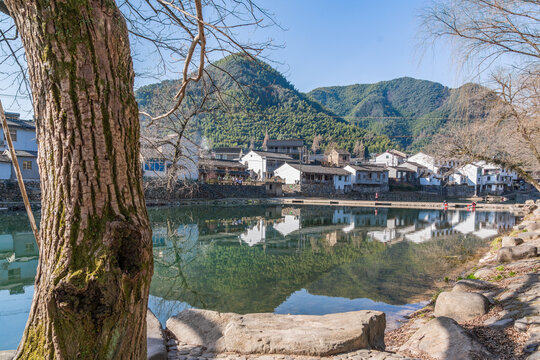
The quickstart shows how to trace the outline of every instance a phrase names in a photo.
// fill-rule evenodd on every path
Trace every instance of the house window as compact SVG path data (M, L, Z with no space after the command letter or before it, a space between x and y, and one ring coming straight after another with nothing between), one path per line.
M149 171L158 171L163 172L165 169L165 161L163 160L155 159L151 159L144 163L144 170Z
M28 252L33 252L34 250L34 244L32 243L25 243L25 250L28 254Z
M342 176L339 176L338 179L340 182L342 180Z
M16 142L17 140L17 130L11 129L9 130L11 137L12 141Z
M32 170L32 161L23 161L23 169L26 170Z
M20 268L17 268L13 269L9 269L8 272L8 281L19 280L21 277L21 270Z

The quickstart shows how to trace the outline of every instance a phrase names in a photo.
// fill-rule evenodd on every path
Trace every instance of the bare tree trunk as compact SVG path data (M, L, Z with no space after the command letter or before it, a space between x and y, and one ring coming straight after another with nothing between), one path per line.
M25 48L32 88L37 126L42 199L40 258L35 285L35 294L28 322L16 358L56 359L146 359L146 312L150 282L153 271L151 233L144 200L139 155L139 130L138 111L133 92L133 70L126 24L113 0L82 0L76 1L54 0L5 0L7 7L16 24Z

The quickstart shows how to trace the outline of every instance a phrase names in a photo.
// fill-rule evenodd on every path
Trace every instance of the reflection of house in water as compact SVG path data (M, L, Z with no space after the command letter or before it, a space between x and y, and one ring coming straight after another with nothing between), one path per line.
M300 224L300 217L296 215L285 215L282 219L273 224L273 228L280 233L283 237L290 235L296 231L300 230L301 225Z
M487 238L495 236L500 232L511 228L515 223L515 218L512 214L500 212L476 212L454 211L443 212L435 211L431 212L423 211L419 213L419 218L425 225L416 231L404 235L407 240L419 243L435 238L458 234L473 235L482 238Z
M264 219L260 219L252 226L247 228L247 229L244 233L240 234L240 239L245 243L251 246L264 242L266 237L266 225Z
M38 248L33 236L32 232L24 232L26 233L0 234L0 289L9 289L11 293L19 293L24 291L22 286L33 284L36 273L38 261Z

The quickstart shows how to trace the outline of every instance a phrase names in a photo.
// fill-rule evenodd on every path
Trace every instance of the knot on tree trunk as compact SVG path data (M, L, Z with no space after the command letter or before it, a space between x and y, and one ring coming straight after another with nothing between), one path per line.
M116 259L116 264L123 274L127 275L132 278L136 277L142 269L145 261L145 247L143 243L143 237L140 230L134 225L128 222L116 220L107 223L103 241L110 248L112 257L111 262L112 266Z

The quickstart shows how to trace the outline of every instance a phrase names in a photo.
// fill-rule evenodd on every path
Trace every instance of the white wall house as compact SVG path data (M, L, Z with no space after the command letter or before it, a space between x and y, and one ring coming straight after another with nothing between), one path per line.
M351 174L351 178L352 190L359 190L362 188L370 187L371 188L375 186L380 188L381 191L388 191L388 186L389 178L387 169L381 166L378 166L366 164L360 165L348 165L343 168Z
M5 113L14 148L18 150L37 152L36 129L34 121L26 121L19 118L21 114L5 112ZM4 133L2 127L0 127L0 153L7 149L7 141Z
M264 180L275 176L274 171L287 162L294 162L294 159L290 156L286 154L258 151L251 150L241 158L241 163L247 165L250 172L259 180Z
M504 169L496 165L483 162L476 162L461 167L457 170L466 177L463 182L470 186L474 186L476 189L476 194L481 195L488 194L499 195L512 188L515 180L517 180L517 175L515 172Z
M426 168L431 172L435 174L441 174L445 171L453 168L457 165L455 161L441 161L430 155L424 153L420 152L408 158L407 161L420 165Z
M5 114L15 151L18 159L18 162L24 181L39 181L39 175L37 163L37 153L38 147L36 139L36 129L33 121L20 120L20 114L6 112ZM7 143L6 137L1 126L0 126L0 180L15 180L16 176L11 159L11 155Z
M351 188L351 174L347 171L340 168L326 167L315 165L292 164L286 163L274 171L274 175L282 178L285 182L285 184L323 184L332 185L337 190L348 192Z
M10 158L6 155L3 155L0 151L0 180L10 180L12 176L12 166Z
M383 164L387 166L397 166L402 163L407 159L407 155L405 153L395 150L388 150L383 153L376 156L374 162L378 164Z

